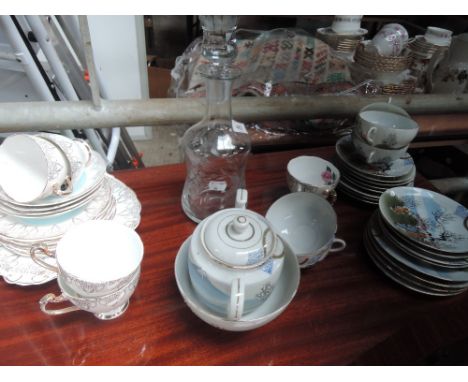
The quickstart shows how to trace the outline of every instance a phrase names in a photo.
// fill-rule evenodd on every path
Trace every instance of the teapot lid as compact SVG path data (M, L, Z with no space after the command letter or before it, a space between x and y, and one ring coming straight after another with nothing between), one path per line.
M211 259L221 264L231 268L244 269L249 269L258 267L262 265L272 257L276 244L276 236L265 218L255 212L238 208L234 208L220 211L211 216L203 225L200 235L201 243L205 251Z

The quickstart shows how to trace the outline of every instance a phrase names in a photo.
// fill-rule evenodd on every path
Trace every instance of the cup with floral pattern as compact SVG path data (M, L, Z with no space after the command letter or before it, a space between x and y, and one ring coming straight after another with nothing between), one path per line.
M335 189L340 179L340 172L333 164L321 158L312 156L300 156L289 161L287 168L287 181L290 192L308 192L317 194L327 199L333 204L336 200L336 193Z

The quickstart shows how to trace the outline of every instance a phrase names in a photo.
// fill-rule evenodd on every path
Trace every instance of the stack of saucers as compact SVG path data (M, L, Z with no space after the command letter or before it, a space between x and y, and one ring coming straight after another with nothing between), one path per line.
M336 144L336 150L335 163L341 174L341 179L338 187L345 194L368 205L377 205L382 192L392 187L413 185L416 171L413 159L407 151L409 143L417 134L419 127L404 110L399 107L383 103L375 103L367 106L359 112L356 125L354 126L352 134L339 139Z
M405 287L420 293L436 296L449 296L461 293L468 289L468 210L456 202L442 195L428 190L412 187L397 187L385 191L380 198L379 207L370 220L364 233L364 244L368 254L378 268L391 279Z
M409 153L405 153L402 157L387 163L366 163L356 151L352 142L351 134L339 139L336 144L336 155L334 158L334 163L340 172L341 176L338 188L342 193L353 199L368 205L377 205L381 194L389 188L401 186L413 185L416 172L414 161Z
M85 143L75 141L60 135L43 133L36 135L21 134L8 137L0 148L0 171L4 171L0 179L0 274L6 282L21 285L30 285L41 284L56 278L56 274L35 264L30 257L30 248L39 243L45 246L53 253L59 241L72 226L91 220L116 220L134 229L139 224L141 207L133 191L112 176L106 173L106 163L98 153L90 149ZM14 179L14 171L6 167L13 167L18 174ZM42 145L46 142L51 143L45 146L38 146L38 141ZM10 175L5 177L5 170ZM25 189L32 184L29 191Z

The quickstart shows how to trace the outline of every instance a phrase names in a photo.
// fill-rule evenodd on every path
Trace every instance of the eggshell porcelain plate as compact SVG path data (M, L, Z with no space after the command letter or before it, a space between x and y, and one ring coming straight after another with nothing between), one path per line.
M379 202L379 207L381 215L390 226L417 244L440 252L457 253L468 253L468 210L457 202L443 195L424 189L413 187L395 187L384 192L381 196Z

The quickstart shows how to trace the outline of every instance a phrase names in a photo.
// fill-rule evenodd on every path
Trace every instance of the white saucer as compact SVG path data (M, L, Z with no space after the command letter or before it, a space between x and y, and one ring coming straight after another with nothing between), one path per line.
M185 302L196 316L210 325L223 330L232 331L243 331L252 330L262 326L272 321L282 313L293 299L298 289L300 278L300 271L298 261L285 243L285 257L284 266L278 282L270 296L261 306L254 311L246 315L240 321L231 321L211 311L199 301L192 287L189 276L188 269L188 253L191 237L185 240L180 248L175 261L175 276L178 288Z
M408 152L401 158L395 160L388 164L371 164L365 163L362 159L356 152L353 146L351 135L347 135L340 138L336 143L336 152L338 157L345 166L351 168L356 175L360 174L365 175L371 179L390 181L390 180L401 181L402 178L406 179L414 169L414 161ZM337 166L341 172L347 172L338 166Z

